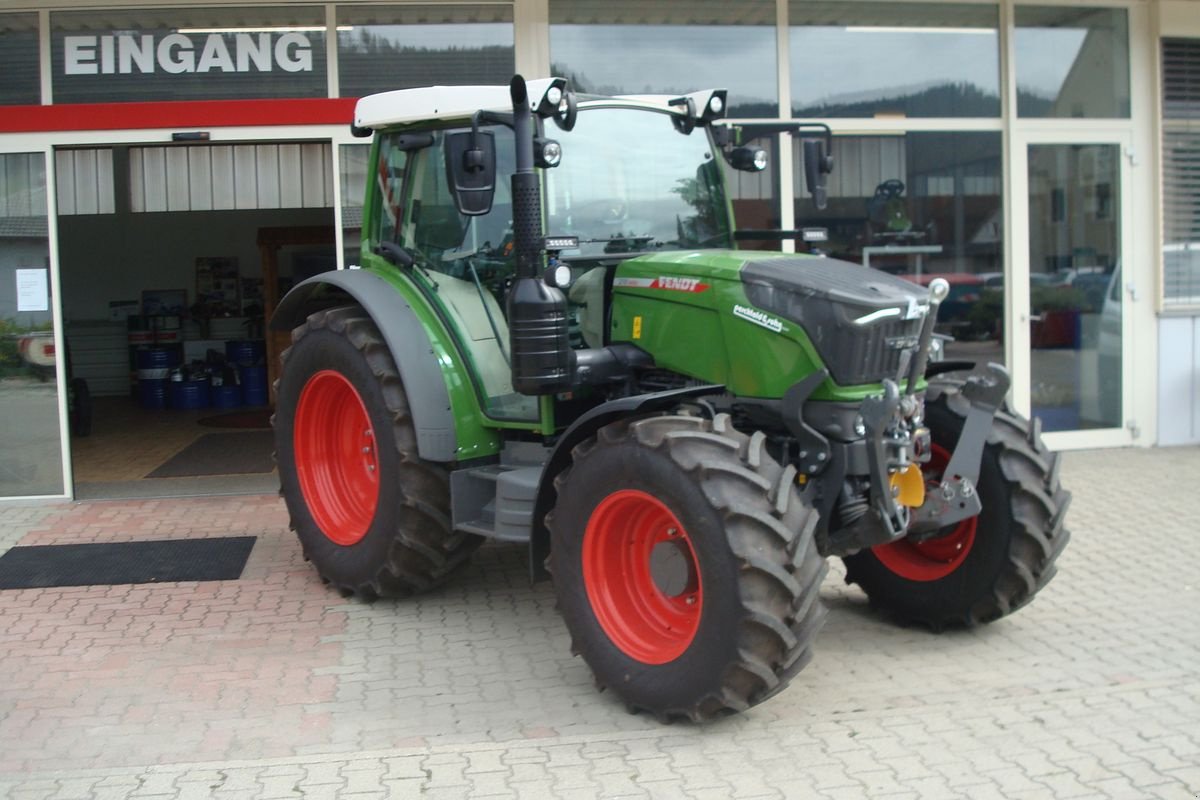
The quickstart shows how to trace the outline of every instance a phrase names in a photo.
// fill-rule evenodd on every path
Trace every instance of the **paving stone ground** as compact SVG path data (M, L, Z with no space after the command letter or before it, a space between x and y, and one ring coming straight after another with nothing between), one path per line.
M813 661L786 692L747 713L709 725L661 725L594 691L586 665L571 656L549 585L529 586L522 548L489 544L449 586L419 599L368 605L343 599L322 586L302 557L275 496L0 506L0 550L20 545L250 534L259 538L240 581L0 591L0 798L492 798L508 797L793 798L1200 798L1200 532L1191 503L1200 485L1200 448L1077 452L1065 456L1064 481L1076 496L1068 520L1073 536L1054 581L1020 613L981 629L940 634L894 626L871 611L836 563L821 594L832 609Z

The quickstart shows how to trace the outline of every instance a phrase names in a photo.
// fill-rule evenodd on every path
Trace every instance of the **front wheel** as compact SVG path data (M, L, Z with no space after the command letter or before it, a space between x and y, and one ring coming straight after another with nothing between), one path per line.
M1025 605L1054 576L1056 560L1070 537L1062 522L1071 497L1058 482L1058 456L1048 451L1031 422L1003 408L996 414L984 451L977 487L982 508L980 514L939 532L939 537L917 542L906 538L846 557L847 583L859 583L873 605L903 622L921 623L935 630L957 625L973 626L1000 618ZM968 407L955 382L941 380L930 385L925 418L932 435L933 455L924 471L929 482L936 486L960 435Z
M810 659L812 642L825 616L818 592L827 565L817 552L813 536L817 515L796 490L794 468L781 468L767 453L762 433L749 437L732 429L727 414L711 420L669 415L613 423L573 450L573 465L556 479L557 503L548 519L552 540L550 563L559 604L576 650L590 666L600 687L612 689L633 710L647 710L662 719L687 718L698 721L745 709L779 692Z

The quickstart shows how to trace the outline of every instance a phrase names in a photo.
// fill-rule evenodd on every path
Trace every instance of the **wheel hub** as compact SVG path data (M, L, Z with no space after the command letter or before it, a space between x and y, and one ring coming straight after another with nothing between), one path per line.
M325 536L336 544L347 546L355 544L365 536L375 515L379 496L379 475L377 443L367 410L357 390L345 376L335 370L322 370L311 376L303 388L296 408L293 443L298 481L306 504L314 520Z
M632 659L649 664L665 664L681 656L691 644L699 627L703 604L702 582L692 541L672 511L658 499L640 490L620 490L603 499L592 512L584 536L582 558L584 582L590 604L598 623L615 646Z

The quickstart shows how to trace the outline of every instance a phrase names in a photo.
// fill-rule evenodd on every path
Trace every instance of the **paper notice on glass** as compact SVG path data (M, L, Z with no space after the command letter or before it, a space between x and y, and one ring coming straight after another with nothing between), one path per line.
M40 268L16 270L17 298L17 312L49 311L48 273L46 269Z

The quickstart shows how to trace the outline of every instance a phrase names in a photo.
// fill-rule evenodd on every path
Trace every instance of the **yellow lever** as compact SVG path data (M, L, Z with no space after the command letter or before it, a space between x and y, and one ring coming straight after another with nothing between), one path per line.
M925 497L925 484L923 476L917 464L910 464L902 471L890 474L890 484L897 501L900 505L916 508L922 505Z

